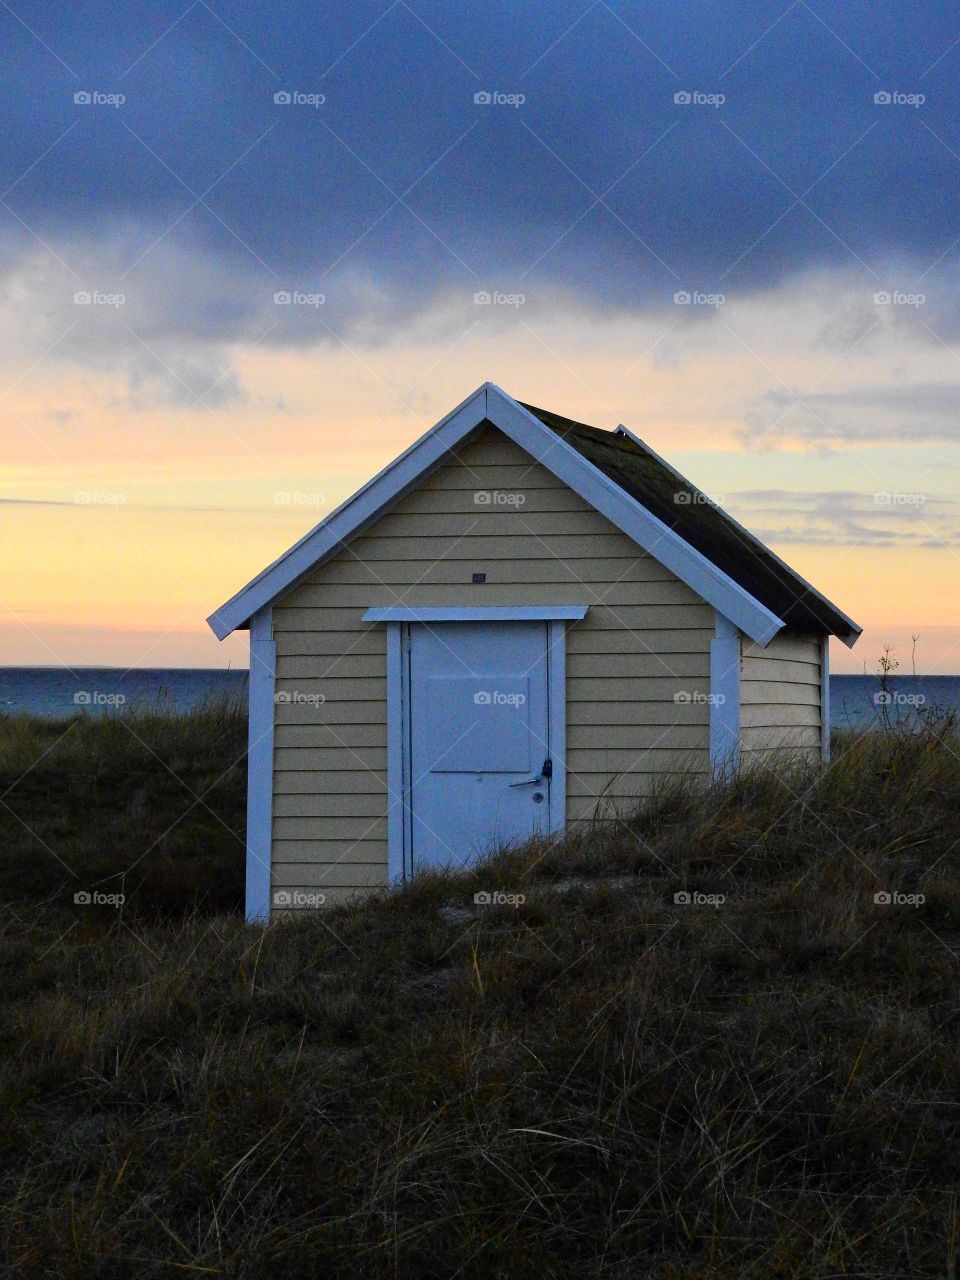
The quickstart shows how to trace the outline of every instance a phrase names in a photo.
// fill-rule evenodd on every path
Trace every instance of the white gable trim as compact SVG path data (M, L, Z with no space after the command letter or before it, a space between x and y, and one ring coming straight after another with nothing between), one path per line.
M268 605L410 491L486 418L519 446L680 578L696 593L763 648L786 624L562 439L498 387L488 382L430 430L390 465L210 617L207 622L220 639L248 623L253 614Z
M246 623L258 609L273 601L348 540L370 524L407 492L414 487L471 431L482 421L486 413L486 388L482 387L438 423L215 612L206 620L219 640Z
M518 444L690 587L693 591L736 624L763 648L786 624L681 537L629 495L600 470L499 388L491 386L490 419Z
M758 548L777 563L802 585L804 589L841 617L849 624L851 634L838 636L847 647L852 648L862 633L862 628L813 586L729 513L711 500L709 495L705 495L708 504L718 510L743 536L745 540ZM625 436L649 453L664 469L668 471L682 484L689 487L691 482L685 478L665 459L650 446L622 424L617 427L617 433Z

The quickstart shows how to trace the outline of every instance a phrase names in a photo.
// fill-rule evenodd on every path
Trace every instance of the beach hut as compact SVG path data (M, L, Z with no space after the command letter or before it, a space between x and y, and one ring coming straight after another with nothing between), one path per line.
M706 778L784 752L824 760L829 748L828 638L853 645L861 628L626 428L598 429L521 402L487 382L212 615L208 622L219 639L240 628L250 631L250 703L246 915L264 921L272 911L310 908L408 878L422 868L463 864L494 846L632 809L656 780L678 772Z

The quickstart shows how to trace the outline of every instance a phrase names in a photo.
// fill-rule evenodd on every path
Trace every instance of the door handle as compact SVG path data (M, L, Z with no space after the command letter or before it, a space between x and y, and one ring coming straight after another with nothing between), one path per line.
M537 784L545 780L549 780L553 775L552 759L547 758L543 764L540 774L535 777L508 785L512 788Z

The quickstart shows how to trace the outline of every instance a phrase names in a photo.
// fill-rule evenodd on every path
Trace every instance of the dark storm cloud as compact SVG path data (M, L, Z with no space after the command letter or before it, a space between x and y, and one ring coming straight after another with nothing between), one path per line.
M169 247L222 266L224 281L184 273L164 324L217 340L252 332L275 291L323 292L326 317L374 317L382 326L426 308L438 295L484 289L571 290L585 301L634 308L667 306L676 290L723 288L729 295L769 285L802 268L836 264L862 272L866 286L882 287L881 264L898 254L929 268L928 292L951 263L960 180L960 123L955 102L960 51L948 12L934 3L847 5L769 3L661 5L560 0L549 7L420 0L342 5L235 3L21 3L0 9L4 72L0 79L2 272L47 244L76 273L72 246L105 243L129 293L160 286L148 264ZM322 337L315 313L292 306L271 316L270 342ZM874 103L876 93L925 96L924 104ZM104 102L76 103L77 93L108 95ZM475 103L477 93L506 95L506 101ZM307 99L275 104L277 92Z

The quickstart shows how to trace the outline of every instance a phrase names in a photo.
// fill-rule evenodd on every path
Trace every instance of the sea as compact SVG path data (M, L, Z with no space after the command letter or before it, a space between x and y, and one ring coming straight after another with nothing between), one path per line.
M72 669L48 667L0 667L0 714L22 714L51 719L61 719L79 714L95 716L147 711L186 712L215 699L245 702L249 673L244 669L142 668L77 667Z
M58 720L79 714L94 716L147 711L186 712L213 699L245 701L248 677L247 670L175 668L131 668L82 667L71 669L52 667L0 667L0 715L22 714ZM860 731L876 726L916 718L918 711L949 711L960 714L960 675L912 676L896 674L883 691L874 675L835 675L830 677L830 708L832 728Z

